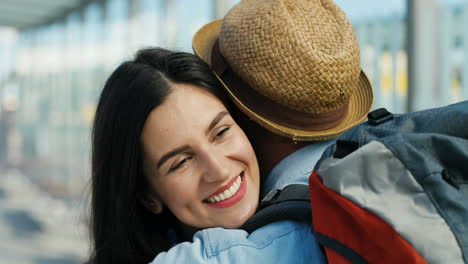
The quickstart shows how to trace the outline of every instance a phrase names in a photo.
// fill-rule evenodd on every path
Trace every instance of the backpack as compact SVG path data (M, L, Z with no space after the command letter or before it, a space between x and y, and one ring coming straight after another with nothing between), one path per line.
M369 113L367 121L351 129L339 137L323 154L309 178L309 185L290 185L281 190L274 190L263 199L258 212L242 228L251 232L271 222L289 219L312 224L313 233L325 252L328 263L468 263L468 101L444 107L398 115L390 113L382 108Z

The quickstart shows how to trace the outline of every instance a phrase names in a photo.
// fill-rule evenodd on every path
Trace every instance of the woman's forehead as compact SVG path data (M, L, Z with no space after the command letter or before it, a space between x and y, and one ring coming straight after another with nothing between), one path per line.
M172 90L172 91L166 99L164 103L154 109L148 118L147 122L156 127L166 130L174 126L177 130L181 126L185 126L193 129L197 126L203 126L213 118L221 111L227 111L222 102L215 96L203 88L188 84L174 84Z
M142 141L145 146L150 145L154 147L156 152L167 150L176 147L183 143L188 144L191 139L196 140L200 137L204 136L211 123L219 113L228 111L219 99L209 92L202 88L188 84L177 84L167 98L164 103L154 109L148 117L145 123L142 134Z

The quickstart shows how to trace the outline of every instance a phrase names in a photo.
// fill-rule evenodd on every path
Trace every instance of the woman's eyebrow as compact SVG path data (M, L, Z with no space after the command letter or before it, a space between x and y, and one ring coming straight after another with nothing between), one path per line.
M225 116L229 114L227 111L223 111L219 113L218 113L212 121L208 127L205 132L205 134L208 134L210 130L214 128L219 121Z
M189 147L190 146L186 145L175 149L171 151L170 151L162 156L157 164L157 169L159 169L163 163L169 159L170 158L180 153L189 149Z
M179 147L173 150L168 152L161 157L157 164L157 169L159 169L163 163L172 157L180 153L189 149L189 145L184 145L186 146ZM205 133L208 134L211 129L216 126L217 123L225 116L229 114L227 111L223 111L219 113L218 113L213 120L212 120Z

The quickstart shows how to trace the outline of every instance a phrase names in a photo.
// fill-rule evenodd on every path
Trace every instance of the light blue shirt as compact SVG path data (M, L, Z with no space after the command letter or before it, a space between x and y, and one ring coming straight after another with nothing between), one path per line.
M199 231L195 234L192 242L184 242L172 247L169 251L161 253L153 260L152 264L163 263L325 263L324 257L313 234L309 225L291 221L282 221L269 224L255 231L249 235L246 231L237 229L211 228ZM333 141L313 143L291 154L280 162L271 172L262 188L262 197L272 190L281 188L288 184L299 183L307 184L309 176L323 152Z

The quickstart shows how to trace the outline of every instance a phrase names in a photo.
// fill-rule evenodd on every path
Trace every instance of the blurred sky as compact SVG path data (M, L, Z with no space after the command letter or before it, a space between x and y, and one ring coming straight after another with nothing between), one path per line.
M339 5L345 12L351 20L357 20L370 18L378 16L385 16L394 14L403 15L406 11L406 0L392 0L386 1L364 0L335 0L335 3Z
M389 0L385 1L365 0L335 0L335 3L339 5L345 12L352 21L368 18L395 15L402 15L406 14L406 0ZM422 0L425 1L435 1L442 5L460 5L468 2L468 0Z

